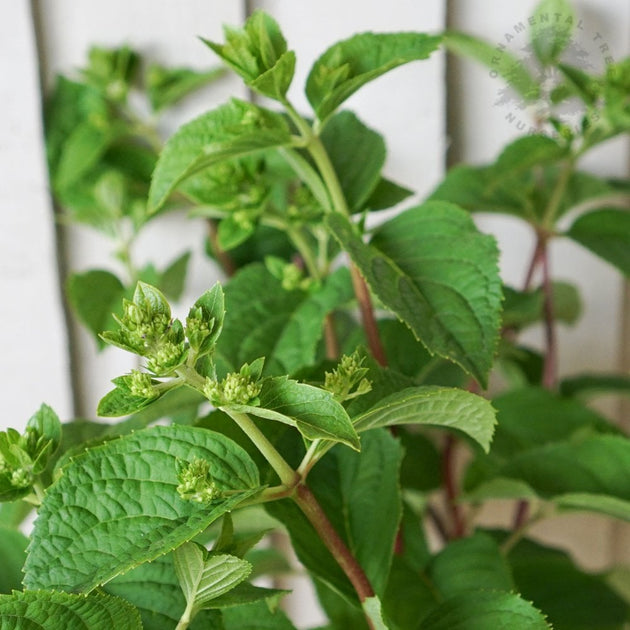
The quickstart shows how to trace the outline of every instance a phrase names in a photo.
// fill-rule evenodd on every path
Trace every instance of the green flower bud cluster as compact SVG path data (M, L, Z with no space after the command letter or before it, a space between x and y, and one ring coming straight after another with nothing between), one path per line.
M150 374L141 372L134 369L128 377L128 383L129 390L132 395L147 399L155 398L159 395L159 391L154 384Z
M177 459L177 473L179 485L177 487L177 491L182 499L200 503L208 503L217 498L221 497L222 493L210 475L210 467L207 460L196 458L190 462L183 462Z
M221 382L208 378L204 389L204 393L213 404L217 407L236 404L244 405L257 406L259 402L258 396L261 390L261 385L253 380L249 376L245 376L239 373L230 373Z
M312 286L313 282L312 278L304 277L303 270L293 263L288 263L284 260L280 258L272 256L265 257L265 264L269 272L280 281L283 289L287 291L302 290L307 290Z
M204 389L205 396L217 407L233 405L242 405L257 406L261 403L258 397L262 388L260 380L265 359L260 358L249 364L244 364L239 373L229 373L221 382L207 377Z
M57 416L49 407L43 405L29 421L23 434L10 428L0 433L0 501L13 501L29 494L36 479L45 469L51 456L59 445L61 434L61 425Z
M178 342L173 342L168 339L160 340L156 347L147 360L147 368L157 375L162 375L167 374L182 363L185 358L185 353L186 347L183 338Z
M107 342L147 358L147 368L160 377L167 375L186 360L187 348L183 326L179 320L171 320L171 311L167 300L159 290L147 284L139 282L134 293L133 301L123 300L123 316L116 319L120 327L119 331L109 331L102 334L102 338Z
M325 379L324 388L332 393L335 399L341 402L351 399L364 394L371 390L371 383L365 376L370 370L362 366L364 358L355 351L352 355L344 355L341 359L339 365L331 372L325 372Z

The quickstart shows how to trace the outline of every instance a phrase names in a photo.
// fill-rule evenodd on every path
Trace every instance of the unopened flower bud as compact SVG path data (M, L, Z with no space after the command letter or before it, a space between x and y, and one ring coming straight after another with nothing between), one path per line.
M183 463L178 461L178 482L177 491L181 498L187 500L199 503L207 503L221 496L221 492L210 475L209 468L209 463L205 460L196 457L192 462L187 462Z
M33 480L33 475L28 471L22 468L17 468L12 472L11 477L11 485L15 488L24 488L28 487L32 484Z
M130 391L132 395L148 399L157 397L159 393L152 381L150 374L135 370L130 374L129 385Z

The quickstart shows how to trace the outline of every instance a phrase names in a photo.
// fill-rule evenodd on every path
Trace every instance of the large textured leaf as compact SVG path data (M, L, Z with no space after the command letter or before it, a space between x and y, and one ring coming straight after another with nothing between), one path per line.
M337 114L329 120L321 136L322 141L338 176L348 206L351 211L361 210L380 181L380 173L385 161L386 149L384 140L378 133L368 128L351 112L345 111ZM352 151L348 151L348 147L352 147Z
M510 551L508 558L517 588L523 597L544 611L555 630L588 630L594 628L605 630L617 630L623 627L628 615L628 605L606 583L604 576L585 572L576 567L569 555L558 549L543 546L530 540L523 540Z
M265 374L288 374L315 361L317 346L323 334L323 323L326 315L338 306L349 301L353 295L349 275L346 269L341 269L331 275L321 286L308 293L300 290L288 291L282 288L281 283L260 263L248 267L237 274L225 288L226 309L229 314L218 342L218 350L223 360L229 364L231 370L238 370L243 363L250 362L261 356L265 357Z
M401 424L421 424L452 428L464 432L480 444L484 450L488 451L496 423L495 412L491 404L484 398L460 389L425 386L405 389L384 398L373 407L353 418L354 427L360 432L371 428Z
M343 406L328 391L283 377L275 377L264 381L259 397L261 403L256 407L244 405L232 406L237 410L252 414L262 418L278 421L296 427L305 438L312 440L321 439L343 443L356 450L360 449L359 439L348 415Z
M388 222L378 230L369 245L365 244L347 219L338 214L328 215L329 225L334 235L348 252L372 289L384 304L405 322L430 351L458 363L485 386L498 341L501 301L501 284L497 267L498 253L494 239L478 231L467 213L456 206L443 202L428 202L403 213Z
M456 54L470 58L482 64L500 76L525 99L529 101L537 99L541 88L526 68L521 59L517 58L507 50L503 50L498 54L497 45L485 41L465 33L450 31L444 34L444 44L446 48Z
M567 232L568 236L614 266L627 276L630 276L630 212L621 210L609 209L601 209L581 215L572 225Z
M80 595L49 591L28 591L24 592L16 592L11 595L0 595L0 627L4 630L24 630L28 629L49 630L78 630L86 627L92 630L142 630L142 625L139 614L130 604L119 598L102 594L94 594L87 597Z
M537 630L549 630L550 626L546 622L542 613L529 603L517 595L509 593L492 591L473 591L456 596L447 600L425 618L420 626L421 630L487 630L491 628L500 629Z
M289 145L291 141L288 125L280 115L247 102L234 99L228 103L197 118L181 127L167 142L156 166L149 195L149 212L156 212L163 204L170 193L185 179L205 168L224 160L241 156L268 148Z
M175 425L142 430L87 451L64 468L62 476L47 492L35 525L25 569L25 583L28 588L56 588L74 591L88 591L139 564L156 558L191 538L220 516L256 492L259 484L257 468L247 454L228 438L203 429ZM210 474L219 488L231 492L228 496L204 505L182 500L176 490L178 484L176 460L192 461L196 458L205 459L210 465Z
M427 58L440 45L441 37L418 33L361 33L333 45L316 60L307 78L306 93L309 101L320 120L327 118L335 109L361 87L392 69L408 62Z
M19 531L0 525L0 566L3 568L0 571L0 593L11 593L12 590L20 590L23 576L22 571L22 567L26 558L26 547L28 543L28 539Z
M429 567L428 571L435 588L447 599L466 592L477 589L510 591L514 589L514 585L508 564L495 541L487 534L478 531L473 536L451 542L438 554L434 557Z

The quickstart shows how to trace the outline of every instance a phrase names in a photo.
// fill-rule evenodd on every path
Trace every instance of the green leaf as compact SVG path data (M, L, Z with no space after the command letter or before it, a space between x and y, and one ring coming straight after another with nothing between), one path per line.
M454 388L443 388L431 386L408 388L384 398L376 405L352 419L356 430L360 432L377 427L414 423L456 429L466 434L480 444L484 451L488 451L496 423L495 412L490 402L481 397L466 391Z
M504 287L503 324L506 327L521 329L544 319L544 297L542 287L532 291L518 291L508 286ZM578 290L574 285L563 282L552 282L552 300L554 307L554 317L557 321L573 325L578 319L581 313L582 307Z
M328 121L321 135L322 140L337 175L350 211L355 212L362 209L380 181L380 173L385 161L386 153L385 142L380 135L363 124L352 112L345 111L337 114ZM352 147L352 151L348 151L348 147Z
M493 444L492 453L508 459L520 452L546 444L565 440L585 431L595 431L604 433L617 431L607 420L578 401L563 398L541 388L529 387L502 394L493 399L493 404L497 411L498 425Z
M543 614L533 606L517 595L503 592L481 591L473 591L456 596L447 600L439 606L423 620L420 626L422 630L487 630L491 628L500 628L524 630L549 630L550 626L546 622Z
M224 27L226 43L222 45L201 39L202 41L224 60L232 69L244 79L247 85L259 93L277 100L283 101L293 77L295 65L295 54L291 51L287 51L287 44L277 23L272 17L263 11L257 10L252 13L245 23L243 30Z
M567 493L554 498L553 501L560 511L586 511L599 513L630 522L630 501L604 495L581 493Z
M246 155L273 147L287 146L291 144L291 138L288 126L283 117L271 111L243 101L232 99L229 103L209 112L182 126L167 142L157 164L153 177L149 194L149 212L154 213L160 209L171 192L186 179L204 169L225 160Z
M435 587L445 599L480 589L491 591L492 590L513 591L514 585L509 566L498 545L491 536L482 532L478 532L469 537L454 541L450 543L434 557L428 568L429 575Z
M46 404L42 404L32 417L27 422L26 428L35 431L38 438L43 438L46 442L50 442L50 449L48 453L50 455L54 454L60 444L62 436L62 426L58 416L52 408Z
M504 183L494 181L492 166L475 167L466 165L457 165L448 171L444 179L432 193L429 200L447 201L458 205L472 212L495 212L515 215L521 217L528 215L528 201L525 189Z
M0 593L10 593L14 590L21 590L23 575L22 569L26 556L26 549L28 542L27 537L19 531L0 525L0 565L3 569L0 572Z
M105 585L104 590L109 593L125 599L137 608L141 616L144 630L163 630L167 628L175 628L186 606L186 602L175 573L172 553L157 558L151 562L144 563L125 574L117 577ZM189 626L190 630L224 630L219 611L204 611L200 611Z
M600 209L582 215L574 222L566 233L572 239L613 265L625 275L630 277L630 212L612 209Z
M125 130L120 125L116 125L104 119L96 121L87 120L78 124L72 131L64 143L54 180L55 187L60 190L67 189L76 183L91 169L96 165L107 149L115 140L123 134Z
M383 590L386 582L400 516L400 491L396 481L402 453L398 442L384 431L370 431L363 436L362 453L358 455L347 449L336 448L313 468L309 475L309 486L333 525L365 570L377 593ZM295 553L310 573L319 579L351 605L358 606L356 593L335 559L324 545L310 523L294 502L278 501L265 504L265 509L288 529Z
M406 324L430 351L457 363L485 386L497 345L501 302L501 285L497 268L498 253L494 239L479 232L466 212L451 204L443 202L428 202L402 213L379 228L369 245L365 244L347 219L336 213L327 217L328 225L342 246L347 251L379 299ZM454 242L459 243L457 248L451 247Z
M226 593L245 580L252 571L251 563L231 555L211 553L199 544L192 542L186 542L173 552L175 570L186 599L189 618L194 618L198 611L207 607L212 600Z
M284 613L279 610L270 610L268 605L263 602L251 604L250 605L238 606L224 610L223 614L225 630L296 630L295 627Z
M159 283L159 287L168 298L176 301L180 299L184 289L188 265L191 256L191 252L187 251L170 263L160 276ZM105 330L106 328L100 329Z
M338 532L342 533L352 553L364 570L376 594L382 596L386 585L402 511L398 477L403 453L400 444L385 429L365 433L362 437L361 453L355 453L347 449L335 449L309 473L310 486Z
M531 540L522 540L510 551L508 558L517 588L525 599L530 600L548 616L548 620L555 630L585 630L593 628L604 630L617 630L623 627L628 615L628 605L606 584L605 576L585 572L577 567L566 552L539 544Z
M266 503L265 510L274 518L281 522L290 535L292 547L301 563L306 567L311 575L318 578L349 602L357 602L356 592L336 561L306 517L295 503L289 500L283 500ZM328 457L312 470L313 476L327 461ZM329 513L328 517L334 517L334 513Z
M373 596L365 599L362 603L362 607L365 612L367 618L371 621L371 625L374 630L388 630L388 629L383 620L381 602L377 596Z
M141 410L157 400L160 394L156 389L154 396L144 396L133 394L129 382L133 379L132 375L114 378L112 382L117 386L105 395L99 402L97 410L97 414L102 417L119 417L128 415ZM151 378L152 385L156 385L160 382Z
M444 45L449 51L461 56L468 57L486 66L491 72L499 75L522 97L528 101L536 100L539 96L540 87L535 79L531 75L522 62L507 50L502 50L498 53L496 44L492 44L468 34L454 31L448 31L443 36Z
M312 440L321 439L343 443L356 450L360 450L359 439L347 413L341 404L335 400L331 393L320 388L298 382L287 377L267 378L263 383L259 397L260 401L259 406L233 405L234 409L262 418L276 421L296 427L305 438Z
M413 191L385 178L380 178L369 197L363 205L370 211L376 211L390 208L403 201L413 195Z
M586 399L601 394L621 394L630 395L630 376L622 374L584 374L562 379L559 385L560 394L566 397L577 397L581 399Z
M119 598L103 594L93 594L88 597L68 593L49 591L28 591L24 592L15 592L11 595L0 595L0 626L5 630L19 630L29 628L35 628L43 630L55 630L87 628L98 630L109 628L116 628L116 630L142 630L142 624L137 611L130 604Z
M225 74L225 68L215 68L208 71L196 71L189 68L167 68L153 63L147 70L146 79L147 95L153 111L157 112L175 104L187 96L219 78Z
M549 498L570 493L606 495L630 502L630 488L627 483L630 473L630 440L622 436L610 435L596 435L575 443L571 442L553 443L531 449L510 459L501 469L501 475L524 481L543 497Z
M571 40L575 18L574 11L567 0L542 0L537 6L531 18L530 38L535 55L543 66L550 65L557 61L559 57Z
M556 140L548 136L540 134L533 134L518 138L503 149L493 166L492 173L492 185L538 166L555 163L568 155L568 148L562 145Z
M237 506L242 500L258 492L259 481L257 468L246 452L224 436L204 429L175 425L167 427L158 426L140 431L89 450L66 466L61 477L48 489L36 522L25 568L27 588L57 588L86 592L141 563L154 559L190 539L223 514ZM210 475L217 486L227 496L204 505L182 500L178 493L177 460L190 461L196 458L208 461Z
M315 62L308 76L306 84L306 93L309 101L320 120L324 120L338 108L342 103L361 87L392 69L409 62L426 58L437 49L441 41L441 37L418 33L362 33L345 40L338 42L326 50Z
M218 343L218 351L234 371L239 369L241 365L262 356L266 357L265 374L289 374L302 367L315 362L318 344L323 335L324 317L338 306L352 300L353 294L347 269L340 269L327 278L321 287L315 287L307 293L301 290L286 291L281 284L262 264L253 264L242 270L233 277L225 289L226 308L230 313Z
M116 275L104 270L91 270L83 273L74 273L69 276L66 287L69 302L81 321L95 337L100 348L104 347L104 343L99 337L100 333L111 328L115 325L112 313L121 314L121 301L125 293L125 287Z

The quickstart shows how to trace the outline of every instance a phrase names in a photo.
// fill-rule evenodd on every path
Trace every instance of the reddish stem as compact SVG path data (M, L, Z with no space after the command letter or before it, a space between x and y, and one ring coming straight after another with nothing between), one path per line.
M374 591L365 573L335 529L310 489L301 482L296 488L295 500L297 504L308 519L351 583L357 594L362 604L366 599L374 596Z
M380 365L385 367L388 363L379 333L375 318L369 290L365 281L361 275L357 267L352 263L350 263L350 271L355 295L358 301L361 314L362 322L371 354Z
M548 243L548 237L543 234L538 234L537 243L525 284L525 289L529 288L532 280L533 270L541 264L542 272L543 312L545 338L545 351L542 380L543 387L547 389L554 389L556 385L557 373L557 344L554 317L553 292L550 270ZM513 524L514 529L520 529L525 523L529 516L529 501L522 500L517 503Z
M334 360L339 358L341 352L332 314L328 314L325 319L324 324L324 334L326 353L326 358Z
M542 287L543 293L543 305L546 349L545 356L542 381L543 387L550 389L554 389L556 385L557 373L557 346L554 316L553 293L550 271L549 254L546 242L543 245L542 263L543 281Z
M454 435L447 435L444 449L442 455L442 475L446 498L447 508L450 514L453 526L452 538L462 538L465 534L465 525L460 506L457 502L458 490L455 467L455 457L456 441Z
M210 243L216 257L217 261L227 277L231 277L235 274L237 267L232 259L221 247L218 242L218 236L217 225L215 221L211 219L207 219L208 229L208 234Z

